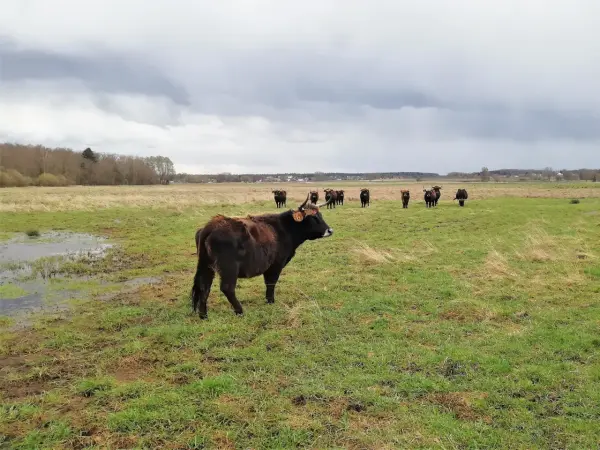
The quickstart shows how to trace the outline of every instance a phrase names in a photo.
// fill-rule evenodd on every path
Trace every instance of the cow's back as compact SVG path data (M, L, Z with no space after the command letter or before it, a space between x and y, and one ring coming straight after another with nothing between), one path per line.
M205 244L208 254L215 265L218 272L222 271L224 267L237 267L239 278L250 278L264 273L278 258L278 242L274 228L269 224L249 218L226 218L222 217L210 223L210 229L206 232L209 226L205 227L202 234L205 235Z

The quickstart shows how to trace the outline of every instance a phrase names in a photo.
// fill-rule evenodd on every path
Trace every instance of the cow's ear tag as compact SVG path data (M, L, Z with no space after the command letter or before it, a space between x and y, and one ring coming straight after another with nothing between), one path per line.
M304 216L302 212L298 210L293 213L293 219L297 222L301 222L304 218Z

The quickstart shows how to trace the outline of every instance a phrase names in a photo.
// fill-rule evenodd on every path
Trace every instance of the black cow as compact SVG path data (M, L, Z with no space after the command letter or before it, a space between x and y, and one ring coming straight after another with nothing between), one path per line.
M329 237L334 233L324 219L318 209L328 203L317 206L308 203L309 196L296 210L291 210L277 214L269 214L239 218L232 218L219 215L214 217L202 228L196 232L198 263L191 294L192 308L203 319L207 318L207 301L215 274L220 274L220 289L232 306L235 313L239 315L243 314L243 308L236 296L235 290L238 278L252 278L263 274L266 287L266 303L274 303L275 286L283 269L294 256L297 248L306 241Z
M437 206L437 204L441 196L441 191L440 193L441 187L442 186L433 186L432 190L433 189L435 193L434 207L435 206Z
M361 206L362 207L370 206L370 193L369 189L365 188L362 188L360 192L360 196Z
M462 208L464 206L465 202L468 198L468 194L466 190L466 189L461 188L457 190L454 200L459 200L459 204Z
M403 208L408 208L408 206L410 198L410 194L409 190L401 190L401 192Z
M318 191L310 191L310 201L312 204L316 204L317 203L319 199L319 195Z
M335 190L331 189L324 189L325 194L325 198L327 206L327 209L335 208L337 200L337 193ZM331 202L329 201L332 200Z
M285 190L273 190L274 198L274 199L276 203L276 207L278 208L286 206L287 198L287 194Z
M341 205L345 204L344 203L344 190L338 190L336 191L335 191L337 196L336 203L336 204Z
M432 207L434 206L436 197L436 192L432 189L424 189L424 199L426 203L426 208Z

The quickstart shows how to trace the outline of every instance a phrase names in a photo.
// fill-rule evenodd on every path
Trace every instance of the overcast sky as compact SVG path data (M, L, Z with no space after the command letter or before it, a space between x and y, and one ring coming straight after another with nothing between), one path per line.
M0 19L0 141L40 144L125 154L170 156L179 172L376 171L473 171L481 168L600 167L600 0L303 0L212 0L2 0Z

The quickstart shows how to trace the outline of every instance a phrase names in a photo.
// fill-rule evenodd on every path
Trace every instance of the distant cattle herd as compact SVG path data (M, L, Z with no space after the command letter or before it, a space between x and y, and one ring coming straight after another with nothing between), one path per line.
M327 209L334 208L338 205L344 205L344 199L345 191L328 188L323 190L326 203ZM442 187L437 185L430 188L423 188L424 200L427 208L433 207L437 206L441 196L441 191ZM273 190L274 198L277 208L286 207L287 194L285 190ZM363 187L360 191L359 198L361 203L361 207L366 207L370 205L370 190ZM458 200L461 207L463 207L468 197L466 189L461 188L457 190L454 200ZM407 208L410 200L410 190L400 190L403 208ZM319 199L319 193L317 190L309 191L309 200L313 205L317 203Z
M278 214L274 213L243 217L229 217L218 215L212 218L204 227L197 230L195 235L197 262L197 267L191 294L192 308L203 319L207 318L207 301L215 274L220 275L220 289L230 303L236 314L243 315L243 308L236 295L237 280L241 278L251 278L262 275L266 286L266 303L274 303L275 295L275 287L282 271L294 256L298 247L308 240L315 240L328 237L333 234L333 230L325 221L319 209L325 206L328 209L344 205L344 190L334 190L329 188L324 190L325 203L317 205L319 198L319 191L310 191L302 204L295 209L285 211ZM441 185L423 189L426 208L436 207L441 196ZM284 190L272 190L277 208L285 207L288 193ZM359 196L362 208L370 206L370 190L362 187ZM460 188L456 193L454 200L458 200L461 208L468 198L467 190ZM408 208L410 197L410 190L401 190L402 207Z

